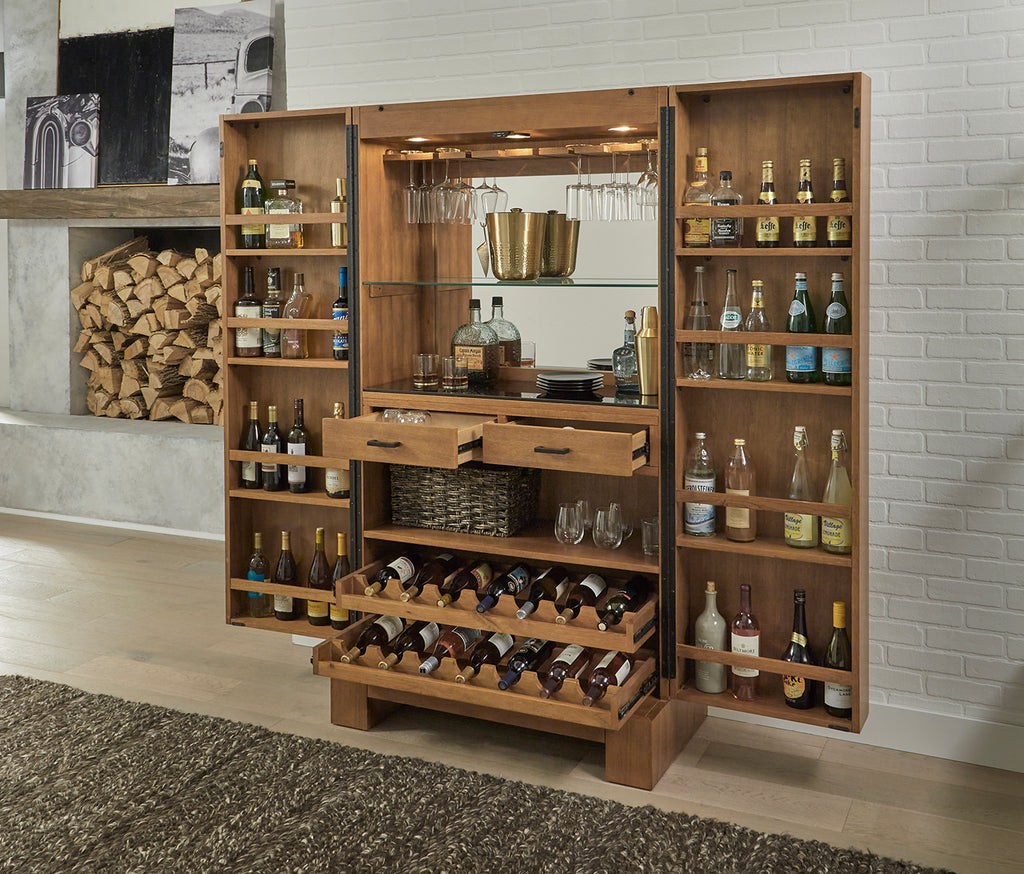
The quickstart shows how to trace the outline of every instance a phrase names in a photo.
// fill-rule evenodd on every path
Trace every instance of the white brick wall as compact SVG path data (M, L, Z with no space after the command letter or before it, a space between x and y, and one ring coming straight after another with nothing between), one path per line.
M862 70L873 78L872 371L872 699L902 707L1024 727L1024 488L1024 465L1024 263L1024 47L1024 4L1019 0L701 0L600 0L549 2L538 0L445 0L441 2L286 0L290 108L692 82Z

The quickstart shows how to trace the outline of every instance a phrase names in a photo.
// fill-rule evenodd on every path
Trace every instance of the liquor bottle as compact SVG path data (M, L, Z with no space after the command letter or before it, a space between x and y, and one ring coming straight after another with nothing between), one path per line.
M519 648L508 660L505 672L498 682L498 689L505 691L520 681L523 672L537 670L553 649L553 643L537 638L530 638L522 644Z
M495 632L485 640L478 640L470 654L468 663L455 678L457 683L466 683L479 673L481 667L486 664L497 664L511 649L514 643L514 638L509 634L502 632Z
M437 640L432 654L419 665L419 674L428 675L439 666L443 658L448 657L457 660L465 655L468 651L479 639L482 635L482 631L474 628L460 627L446 629L441 633Z
M381 591L393 580L398 580L399 584L403 585L415 575L417 569L421 564L419 556L413 552L396 558L383 567L377 574L373 582L365 588L364 595L373 596Z
M772 345L763 343L748 343L745 348L746 368L746 380L751 381L770 381L772 377ZM752 304L744 325L745 332L770 332L771 328L764 306L763 280L752 280Z
M471 566L464 567L455 574L441 582L438 588L440 596L437 602L437 607L445 607L458 600L463 590L467 589L477 591L487 586L494 575L489 564L484 561L479 561Z
M332 319L341 321L344 327L333 332L332 341L333 356L335 360L348 360L350 347L349 340L349 309L346 267L339 267L339 294L333 303L331 313Z
M326 468L325 473L325 491L328 497L334 499L344 499L350 497L350 468L346 466L342 468ZM333 415L336 420L345 418L344 402L335 402Z
M478 613L485 613L494 606L502 595L516 595L528 585L531 577L529 568L525 565L519 564L510 569L499 577L495 578L482 590L478 590L479 603L475 606Z
M420 595L424 587L429 584L440 586L443 581L457 572L462 566L461 560L450 553L442 553L426 563L412 578L402 584L403 591L400 597L401 601L406 602Z
M685 191L683 200L684 206L692 206L705 207L710 205L712 191L708 175L708 157L706 148L701 147L696 150L693 177ZM710 243L710 218L688 218L684 219L683 241L685 247L708 247Z
M852 331L852 321L844 289L844 281L842 273L832 273L831 278L831 292L830 301L826 309L822 333L836 335L850 335ZM824 347L822 351L822 368L824 382L829 385L848 386L852 384L852 348Z
M612 354L612 364L616 387L616 392L634 394L639 392L639 383L636 350L636 337L635 314L634 310L626 310L625 315L625 321L623 345L614 350Z
M564 647L549 665L544 683L539 693L542 698L549 698L560 690L567 678L579 678L587 668L592 658L590 651L581 646L575 644Z
M625 681L631 671L632 665L627 655L616 651L609 651L591 672L587 679L587 691L581 703L585 706L591 706L605 695L609 686L619 686Z
M710 450L706 444L706 432L695 432L695 442L688 458L684 473L683 488L687 490L714 493L716 486L716 475ZM716 509L714 505L694 502L684 502L684 534L698 536L709 536L715 534L716 518Z
M852 488L846 465L845 456L847 445L844 432L836 428L832 433L830 444L831 458L831 466L822 501L826 503L850 506L852 501ZM852 552L852 531L850 518L821 516L821 542L826 552L838 554L848 554Z
M253 532L253 552L250 558L247 573L247 579L264 584L269 576L269 562L262 550L262 532ZM272 597L261 592L249 591L247 595L247 612L250 617L257 618L267 618L273 615Z
M267 293L262 305L261 312L262 318L269 319L281 318L285 301L281 289L281 275L280 268L272 267L267 270ZM265 357L281 358L280 328L263 328L262 332L263 338L263 353Z
M697 618L695 624L695 646L711 650L726 651L727 622L717 609L717 594L715 582L708 580L705 591L706 601L704 610ZM699 691L712 694L717 694L725 691L727 684L726 669L724 664L698 660L695 664L695 685Z
M741 330L743 321L736 290L736 270L731 268L726 270L726 290L719 322L720 331L737 332ZM717 376L723 379L742 379L746 377L745 356L745 346L740 344L726 344L719 345L717 360Z
M852 671L852 657L850 640L846 628L846 606L844 601L833 601L833 633L825 653L823 665L827 669ZM830 682L825 682L824 687L824 709L830 715L840 718L850 718L852 714L852 685Z
M399 617L380 615L372 623L365 627L353 646L339 657L339 661L346 663L354 661L366 653L369 646L374 645L383 649L404 630L404 621Z
M755 485L755 470L745 450L746 440L737 437L734 441L734 451L727 464L725 474L725 494L748 496L754 493ZM756 511L747 507L727 506L725 516L725 532L727 539L740 542L749 542L754 540L756 535Z
M348 554L346 532L337 532L337 558L332 571L332 588L337 581L348 575L352 571ZM340 630L346 627L350 621L349 611L338 604L332 602L329 607L330 624L333 629Z
M636 336L636 342L639 389L641 396L651 399L659 394L660 348L660 338L658 309L654 306L644 306L641 310L640 328Z
M793 217L793 238L795 247L814 247L816 243L816 217L811 215ZM811 159L802 157L799 162L799 181L796 196L796 202L802 204L812 204L814 201L811 182Z
M254 279L254 268L250 266L243 266L243 290L242 297L235 303L234 315L239 318L259 319L261 314L261 301L256 295ZM262 346L261 329L257 327L238 327L234 331L235 354L240 357L260 357L263 351Z
M814 664L809 651L805 610L806 592L802 589L794 589L794 614L793 629L790 642L780 660L797 664L810 665ZM807 678L784 674L782 680L785 702L789 706L796 709L809 709L813 707L815 698L813 682Z
M741 584L740 609L731 623L731 652L759 657L759 646L760 630L758 622L751 609L751 596L749 584ZM733 684L732 694L737 700L746 701L756 700L758 696L757 686L759 674L759 669L732 666Z
M811 300L808 294L806 273L798 272L795 276L795 286L794 295L788 310L787 333L817 334L817 324ZM786 374L788 382L805 384L816 382L818 377L818 348L814 346L792 346L786 345Z
M277 407L273 405L268 405L268 426L260 441L260 449L263 453L276 454L285 454L285 439L278 429L277 420ZM280 491L286 489L287 479L287 465L270 462L261 462L261 473L263 489L269 491Z
M688 378L701 380L711 378L714 368L714 344L707 342L687 342L684 346L684 371ZM694 268L695 276L693 295L684 325L685 329L691 331L708 331L712 329L712 319L707 304L704 288L704 266L698 266Z
M517 367L521 366L521 336L519 331L513 323L505 319L503 313L503 296L492 296L492 318L483 324L493 329L499 340L499 366Z
M258 401L250 401L247 424L243 430L239 446L242 451L257 452L261 451L261 435L260 424L258 420ZM262 468L260 462L250 461L241 461L240 486L247 489L258 489L262 487Z
M755 245L760 248L774 248L778 246L779 240L780 225L778 216L762 216L758 218ZM762 181L758 199L758 204L769 205L774 205L777 201L774 184L773 161L765 159L762 163Z
M599 630L604 631L610 627L619 624L626 612L635 612L645 601L650 587L647 580L643 576L635 575L610 598L604 606L602 615L597 626Z
M288 455L306 456L310 437L308 430L304 427L304 420L303 399L298 398L293 401L294 413L294 423L287 435L286 443ZM293 493L302 493L308 491L308 470L305 466L289 464L287 468L287 474L289 491Z
M346 178L336 178L336 196L330 201L330 212L346 215L347 211ZM347 222L336 222L331 224L331 244L333 248L347 248L348 243Z
M297 271L294 275L294 284L292 293L285 304L282 313L283 318L290 319L303 319L308 318L312 295L306 292L304 286L304 274ZM307 331L303 329L287 328L281 330L281 349L282 357L288 359L299 359L308 357Z
M398 636L390 647L391 651L378 662L378 668L386 671L402 660L405 652L413 652L421 656L433 648L440 634L440 627L436 622L416 621L410 625Z
M330 566L325 551L325 529L317 527L315 531L315 549L308 576L308 584L311 589L317 589L332 592L334 587ZM306 613L309 625L322 626L330 624L330 615L329 602L310 599L306 604Z
M566 624L569 620L577 617L583 606L594 606L607 589L607 583L602 577L595 573L590 573L574 585L567 595L560 614L555 618L556 624Z
M528 588L523 590L516 599L520 606L516 613L516 618L523 619L535 611L541 602L546 599L555 602L562 598L570 584L568 572L563 566L553 566L539 575Z
M265 211L265 205L266 195L262 178L258 170L258 165L256 159L249 159L247 175L243 178L237 197L237 206L240 215L263 215ZM266 247L266 224L245 225L240 225L241 249L261 249Z
M293 586L299 586L297 566L291 548L290 531L281 531L281 550L274 574L273 580L275 584ZM297 619L300 614L297 600L290 596L282 595L274 595L273 604L275 619L286 621Z
M452 357L466 361L469 381L479 383L488 383L497 377L500 361L500 346L498 337L492 328L481 321L480 300L474 298L469 301L469 321L455 330L451 341Z
M794 456L793 472L787 497L791 500L802 501L813 501L814 497L810 489L806 457L806 450L808 443L805 426L796 426L793 434ZM798 548L812 548L818 546L819 536L819 521L817 515L788 511L784 515L784 537L787 545Z
M712 216L710 222L710 246L715 247L737 247L741 245L743 228L743 219L726 215L719 215L717 210ZM710 202L712 207L722 207L725 214L729 212L728 207L742 205L742 196L732 188L732 172L727 170L722 170L719 175L720 179L720 186L712 193Z
M265 213L269 215L299 215L303 212L302 201L287 194L296 187L293 179L276 179L270 181L270 186L276 193L265 201ZM275 224L266 225L266 248L303 248L303 226L299 224Z
M827 242L829 247L849 247L851 243L851 216L829 216L827 223ZM833 160L833 184L829 199L831 203L846 203L850 200L845 179L845 159L836 156Z

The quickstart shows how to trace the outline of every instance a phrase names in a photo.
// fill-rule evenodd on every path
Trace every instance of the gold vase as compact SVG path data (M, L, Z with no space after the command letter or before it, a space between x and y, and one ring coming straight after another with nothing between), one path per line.
M636 336L636 345L639 383L640 395L650 397L657 397L659 390L660 348L658 314L657 307L649 306L641 309L641 326Z

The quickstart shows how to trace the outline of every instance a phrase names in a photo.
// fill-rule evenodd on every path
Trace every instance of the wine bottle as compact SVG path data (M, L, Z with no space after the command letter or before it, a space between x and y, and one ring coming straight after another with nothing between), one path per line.
M604 631L610 627L621 622L626 612L635 612L645 600L650 589L648 582L644 577L637 575L629 579L604 605L604 611L597 625L598 629Z
M333 356L335 360L348 360L350 351L348 322L349 316L349 306L347 282L347 267L339 267L339 294L332 305L332 319L341 321L344 327L333 332L332 341Z
M793 217L793 238L795 247L814 247L816 243L816 218L812 215L802 215ZM799 161L799 178L796 202L802 204L810 204L814 202L811 181L811 159L802 157Z
M367 596L375 595L384 589L391 580L397 580L402 585L413 577L421 563L419 556L413 552L407 555L399 556L390 562L379 571L374 580L364 591Z
M479 673L481 667L486 664L497 664L512 647L515 639L509 634L502 632L495 632L486 639L478 641L470 654L468 663L455 678L457 683L466 683Z
M469 649L477 642L482 635L482 631L474 628L456 627L444 630L438 638L432 655L423 661L419 667L419 673L424 676L429 674L437 668L446 656L456 660L464 656Z
M806 456L807 438L805 426L795 426L793 440L794 448L794 458L793 471L788 496L790 500L810 502L814 499L810 490ZM818 517L812 514L787 511L784 515L784 537L787 545L797 548L812 548L817 546L819 538L819 524Z
M578 678L587 668L592 658L591 653L583 647L575 644L564 647L551 663L548 669L545 681L539 693L541 697L548 698L557 693L562 687L566 678Z
M817 332L817 324L812 304L807 289L807 278L805 273L799 271L795 276L795 286L794 295L789 307L786 331L790 333L812 334ZM792 383L805 384L817 381L819 364L818 359L819 355L818 346L787 346L785 354L787 380Z
M491 609L498 601L502 595L515 595L528 585L531 576L529 568L525 565L521 564L512 568L489 583L485 588L482 593L478 590L479 603L475 606L478 613L484 613Z
M627 655L616 651L609 651L595 667L587 679L587 691L581 703L585 706L591 706L605 695L609 686L620 686L626 679L631 671L632 665Z
M704 610L697 618L695 624L695 645L705 649L726 651L727 622L717 609L717 594L715 581L706 582L706 601ZM695 686L699 691L712 694L724 693L727 683L725 664L697 660L695 664Z
M693 448L689 456L684 473L683 487L687 490L714 493L716 484L716 475L710 450L706 444L706 432L696 432ZM694 502L684 502L684 533L693 536L710 536L715 533L716 519L716 509L714 505Z
M552 643L538 638L530 638L509 658L504 675L499 679L498 688L503 691L518 683L525 671L536 671L554 648Z
M248 420L242 434L240 442L240 449L244 451L255 452L261 451L261 432L258 417L258 401L249 401ZM262 470L260 462L250 461L242 461L241 465L240 484L242 488L251 489L258 489L262 487Z
M726 466L725 479L726 494L749 496L755 492L755 473L753 465L746 453L746 439L736 438L734 442L734 452ZM754 540L756 535L756 511L747 507L727 506L725 514L725 532L727 539L740 542L749 542Z
M740 584L741 600L740 609L731 623L731 652L747 655L760 656L759 647L760 630L758 622L751 609L750 584ZM758 696L757 685L760 670L752 668L732 666L733 684L732 694L737 700L746 701L756 700Z
M399 617L380 615L363 630L353 646L339 657L339 661L346 663L354 661L366 653L369 646L374 645L384 649L390 641L394 640L404 629L404 621Z
M308 576L308 584L310 588L329 592L333 592L333 581L325 550L325 529L318 527L315 531L315 549ZM322 626L330 624L329 602L310 599L306 605L306 613L309 624L315 626Z
M267 292L261 308L261 316L265 319L274 319L281 318L283 307L285 302L281 290L281 272L279 267L273 267L267 269ZM263 328L263 355L266 357L281 358L280 328Z
M265 211L266 192L256 159L249 159L247 173L241 183L237 198L237 205L240 215L263 215ZM241 248L246 249L258 249L265 248L266 242L266 224L256 224L250 225L244 224L240 226Z
M831 290L830 301L826 309L822 333L834 335L850 335L852 331L852 321L846 296L844 290L844 279L842 273L832 273L831 278ZM823 379L826 384L838 386L850 386L852 382L852 349L847 347L823 347L822 352L822 363Z
M814 664L808 646L805 605L806 601L806 591L797 588L794 592L794 616L793 629L789 645L781 657L783 661L799 664L810 665ZM804 677L783 674L782 680L786 705L796 709L810 709L814 704L814 682Z
M567 596L561 612L555 619L556 624L566 624L569 620L577 617L583 606L596 606L597 602L607 589L607 583L602 577L595 573L590 573L574 585Z
M400 600L406 602L420 595L426 585L433 585L438 586L449 577L454 575L462 566L461 560L452 554L442 553L426 563L411 579L401 585L404 590L400 596Z
M282 316L287 319L304 319L309 318L309 311L312 301L312 295L305 291L304 282L304 274L297 271L294 275L294 282L293 291L283 307ZM281 331L281 354L284 359L303 359L309 357L307 333L306 329L286 328Z
M745 347L746 380L759 382L772 380L772 345L768 343L747 343ZM770 332L771 326L765 310L763 280L752 280L752 304L744 325L744 331L749 333Z
M269 575L269 562L262 550L262 532L254 532L253 538L254 542L252 554L250 558L247 573L247 579L261 583L265 583ZM247 598L247 612L250 617L257 618L267 618L273 615L271 596L265 594L261 592L249 591Z
M417 621L407 627L395 640L391 647L391 651L379 661L378 667L383 670L388 670L402 660L405 653L410 651L422 656L427 650L433 648L440 633L439 625L435 622Z
M260 448L262 452L270 454L283 454L285 450L285 440L278 429L277 420L277 407L273 405L268 405L268 426L260 441ZM263 488L268 491L279 491L284 489L287 481L287 466L271 462L261 462L261 473Z
M830 216L827 223L827 242L829 247L849 247L851 243L851 216ZM845 159L837 156L833 161L833 184L829 199L833 203L846 203L850 200L845 179Z
M259 319L261 315L262 303L255 293L254 268L250 266L243 266L243 292L241 297L235 302L234 315L239 318ZM263 355L261 331L260 327L238 327L234 332L235 354L239 357L259 357Z
M293 401L294 415L294 423L286 438L287 454L292 455L307 455L310 434L304 425L303 399L299 398ZM308 490L307 467L290 463L287 467L288 488L291 493L302 493Z
M833 429L830 443L831 466L823 497L823 503L851 506L852 500L852 487L845 461L847 446L844 432L840 429ZM836 554L850 554L852 550L852 527L850 518L821 516L821 541L825 551Z
M848 671L852 671L852 654L850 641L846 628L846 604L842 601L833 601L833 633L824 656L824 667L831 669ZM830 715L840 718L852 718L852 684L826 682L824 692L824 709Z
M328 497L334 499L344 499L350 497L350 470L347 466L340 468L329 468L325 470L325 491ZM344 404L340 402L334 402L333 416L336 420L345 418Z
M343 215L347 214L346 178L336 178L336 196L330 201L330 212ZM331 244L333 248L347 248L348 244L347 222L336 222L331 224Z
M780 230L779 216L760 216L757 222L755 246L763 248L774 248L778 246ZM762 165L762 181L758 199L759 205L776 205L777 199L774 184L773 160L763 160Z
M290 531L281 531L281 552L274 573L274 583L281 585L295 586L299 585L297 566L291 548ZM299 614L296 601L293 597L284 595L274 595L274 615L278 620L289 621L297 619Z
M549 600L555 602L563 596L569 587L569 579L568 572L563 566L554 566L541 573L528 588L523 590L516 599L520 606L516 613L517 619L523 619L536 610L542 600Z
M337 547L338 555L332 571L332 585L352 571L348 555L347 538L345 532L337 532ZM332 628L339 630L346 628L350 621L349 611L336 603L331 603L329 609L330 623Z
M440 597L437 602L437 607L445 607L458 600L463 590L467 589L477 591L487 586L493 577L493 573L489 564L483 561L479 561L471 566L464 567L453 576L446 579L438 586Z

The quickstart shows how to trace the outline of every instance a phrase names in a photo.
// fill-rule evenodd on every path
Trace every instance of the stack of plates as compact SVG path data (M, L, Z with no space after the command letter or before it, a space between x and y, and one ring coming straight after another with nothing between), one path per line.
M539 388L546 392L562 395L582 395L589 396L602 388L603 384L603 377L598 373L582 371L556 371L552 372L543 372L537 375L537 384Z

